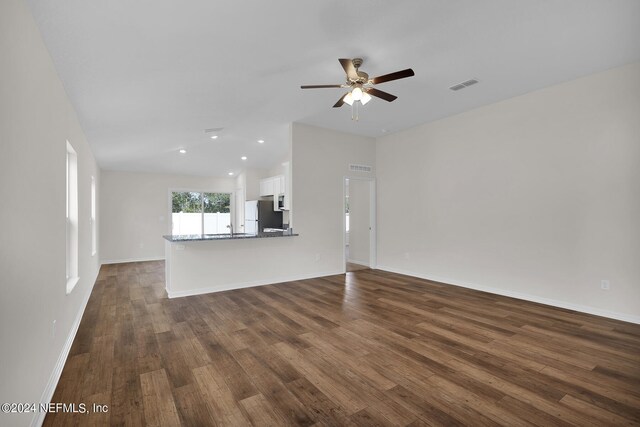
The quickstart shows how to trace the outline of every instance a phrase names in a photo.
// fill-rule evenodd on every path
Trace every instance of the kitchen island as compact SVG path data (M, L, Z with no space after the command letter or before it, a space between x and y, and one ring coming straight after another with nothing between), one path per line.
M298 268L291 262L300 256L299 244L295 244L299 235L288 231L251 234L165 235L165 259L166 289L170 298L276 283L305 278L298 273Z
M229 233L219 234L175 235L164 235L163 238L170 242L190 242L195 241L218 240L252 239L261 238L267 238L288 237L297 236L299 235L286 231L282 231L278 232L264 232L255 234L241 233L235 233L231 234Z

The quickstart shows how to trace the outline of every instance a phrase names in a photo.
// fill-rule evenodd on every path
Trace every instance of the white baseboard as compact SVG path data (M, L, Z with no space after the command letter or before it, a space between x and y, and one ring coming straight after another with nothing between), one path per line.
M347 259L347 262L354 264L360 265L362 266L369 267L369 263L366 261L351 259Z
M164 256L160 257L156 257L136 258L125 259L109 260L101 260L101 265L113 264L126 263L139 262L154 261L165 260Z
M220 286L215 286L183 291L172 291L167 288L167 293L169 298L174 298L190 296L224 291L244 288L261 286L280 283L294 281L344 274L344 271L340 270L335 270L337 271L301 275L275 278L273 279L261 280L237 283Z
M421 274L391 267L378 265L377 269L394 273L406 275L428 280L462 287L533 302L580 312L609 318L637 324L640 324L640 316L615 312L594 307L577 304L538 296L530 294L490 287L468 282L464 282L447 278L432 276L428 276Z
M69 332L69 333L45 388L39 401L41 403L50 403L56 388L61 376L62 372L76 335L84 313L99 274L99 269L84 297L83 301ZM35 412L30 425L34 427L39 426L43 424L46 413L42 412Z

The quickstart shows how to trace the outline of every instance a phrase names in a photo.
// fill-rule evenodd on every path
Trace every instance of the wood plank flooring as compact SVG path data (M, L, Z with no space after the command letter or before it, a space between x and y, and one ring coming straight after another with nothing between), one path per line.
M92 425L217 426L354 425L435 426L468 425L481 426L640 425L640 326L371 269L335 276L169 300L164 290L164 265L161 261L103 266L53 398L53 402L109 404L108 414L48 414L45 426Z
M361 270L370 269L367 266L359 264L347 262L346 265L346 271L349 272L353 272Z

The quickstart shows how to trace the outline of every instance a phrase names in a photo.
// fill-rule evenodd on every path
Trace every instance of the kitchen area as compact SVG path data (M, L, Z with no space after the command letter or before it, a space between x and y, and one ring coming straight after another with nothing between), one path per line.
M237 177L237 189L235 195L239 203L237 205L236 222L239 226L234 229L249 234L285 231L291 229L291 165L289 160L280 163L267 171L246 170Z
M235 180L234 190L225 189L216 191L170 189L170 235L174 237L200 235L201 237L220 238L230 234L235 236L254 235L267 232L277 233L290 229L291 207L289 162L283 162L279 167L269 170L256 170L248 169L239 173ZM271 176L273 172L279 173Z
M244 233L251 234L270 232L280 232L289 230L290 226L290 198L290 183L289 162L282 162L282 173L277 175L261 178L257 183L249 181L245 186L252 185L254 191L257 186L258 192L258 198L248 200L247 193L252 196L251 192L245 192L244 213L244 225L243 229Z
M115 263L160 260L166 261L166 288L170 297L192 295L240 287L340 274L344 272L344 196L343 181L345 176L368 177L370 173L350 170L350 164L375 164L374 144L336 132L328 132L312 126L293 124L290 149L262 164L245 163L238 167L224 166L216 176L207 175L207 167L198 170L199 175L185 175L145 172L102 171L100 178L100 203L99 212L101 221L100 256L103 263ZM187 156L197 155L207 164L205 153L190 151L185 155L175 154L177 162L187 162ZM262 221L265 211L275 215L275 223ZM251 212L252 208L258 214L256 218Z
M236 190L232 193L219 193L203 191L171 191L171 234L165 235L165 251L166 287L169 298L259 285L266 278L280 275L279 260L286 252L293 249L290 239L298 236L291 225L291 168L288 160L267 171L245 170L236 177ZM248 259L252 264L251 268L247 268Z

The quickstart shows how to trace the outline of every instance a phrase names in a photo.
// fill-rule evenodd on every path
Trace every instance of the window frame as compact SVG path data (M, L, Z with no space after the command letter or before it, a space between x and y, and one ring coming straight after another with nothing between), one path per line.
M98 237L97 232L97 188L96 177L92 175L91 178L91 195L90 193L91 201L90 223L91 229L91 257L96 256L98 243L97 240Z
M65 253L66 259L66 295L71 293L79 281L79 270L78 266L79 262L79 217L78 188L78 158L77 153L69 141L67 139L66 144L66 223L65 232L66 230L66 249Z
M206 190L189 188L168 188L168 234L172 236L173 230L172 204L173 198L173 193L186 192L199 193L202 195L205 193L218 193L229 194L230 198L230 206L229 210L230 218L230 223L235 230L235 219L234 217L236 209L235 198L235 192L232 190L222 190L218 189L216 190L204 189ZM201 230L204 235L204 197L201 197Z

